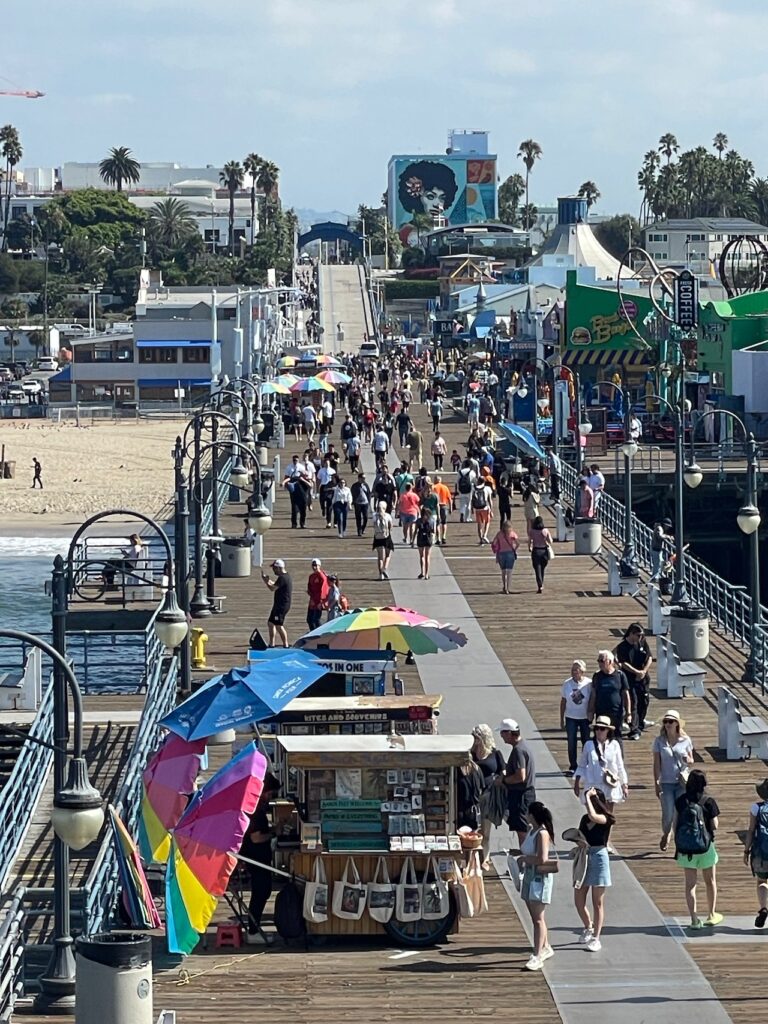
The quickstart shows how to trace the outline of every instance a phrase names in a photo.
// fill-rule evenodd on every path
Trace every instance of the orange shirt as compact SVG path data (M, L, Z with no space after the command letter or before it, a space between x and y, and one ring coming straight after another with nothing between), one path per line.
M441 482L442 483L433 484L433 492L437 495L439 504L442 505L446 505L450 506L452 503L452 494L448 486Z

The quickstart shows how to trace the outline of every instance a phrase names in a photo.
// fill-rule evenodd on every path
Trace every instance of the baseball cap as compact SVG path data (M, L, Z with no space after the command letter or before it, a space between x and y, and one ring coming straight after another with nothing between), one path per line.
M284 560L280 559L276 559L271 563L271 567L276 568L285 568L285 564Z
M502 720L499 726L499 732L507 731L513 733L520 733L520 728L518 724L514 719L507 718Z
M322 564L321 560L318 558L314 558L311 560L311 564L320 567Z

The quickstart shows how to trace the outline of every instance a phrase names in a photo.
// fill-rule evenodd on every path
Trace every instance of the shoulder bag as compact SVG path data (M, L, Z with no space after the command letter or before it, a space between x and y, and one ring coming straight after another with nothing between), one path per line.
M379 857L372 881L367 884L367 907L370 918L383 924L388 922L391 918L395 907L395 886L390 880L386 859L383 857Z
M422 920L439 920L445 918L449 912L449 893L448 886L440 874L437 861L434 857L430 857L424 873L422 885Z
M398 921L403 922L420 920L422 916L422 887L417 881L414 865L412 857L408 857L404 860L396 890L395 916Z
M303 904L303 915L306 920L315 923L321 923L328 920L328 884L324 864L321 856L316 856L314 865L312 880L305 882Z
M341 880L334 883L332 908L334 916L342 919L357 920L361 918L366 905L367 887L361 883L359 873L353 858L349 857L347 861Z
M488 910L484 887L484 883L479 852L475 850L470 853L468 862L463 874L468 894L473 906L475 916Z
M464 918L469 918L474 917L475 911L467 886L467 881L464 873L456 863L454 866L454 872L451 883L459 915Z

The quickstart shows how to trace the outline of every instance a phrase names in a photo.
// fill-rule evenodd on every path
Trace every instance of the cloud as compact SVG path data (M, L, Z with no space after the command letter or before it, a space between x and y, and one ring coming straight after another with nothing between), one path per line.
M515 77L533 74L537 69L536 61L530 52L508 47L506 48L496 48L484 55L483 62L485 67L496 75L503 77Z
M112 106L126 104L131 104L136 102L136 97L129 93L98 93L85 98L86 102L99 106Z

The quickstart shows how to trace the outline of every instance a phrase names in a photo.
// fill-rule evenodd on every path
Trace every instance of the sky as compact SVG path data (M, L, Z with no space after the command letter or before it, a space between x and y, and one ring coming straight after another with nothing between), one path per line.
M521 140L534 137L544 150L531 178L531 200L543 206L592 179L603 194L595 213L638 212L636 174L644 155L664 132L673 131L683 148L710 144L715 132L725 131L733 147L752 160L759 176L768 176L768 135L763 128L768 82L765 64L768 6L763 0L517 0L509 4L479 4L458 0L263 0L237 5L217 5L208 0L124 0L118 5L100 0L39 0L30 8L15 2L3 13L0 47L0 88L42 89L47 96L34 100L0 96L0 122L17 126L25 153L21 166L59 166L68 161L99 161L112 146L128 145L140 161L171 161L192 166L219 165L255 151L280 166L283 202L297 207L351 212L361 203L379 205L390 154L444 153L448 129L488 130L501 178L524 168L516 156Z

